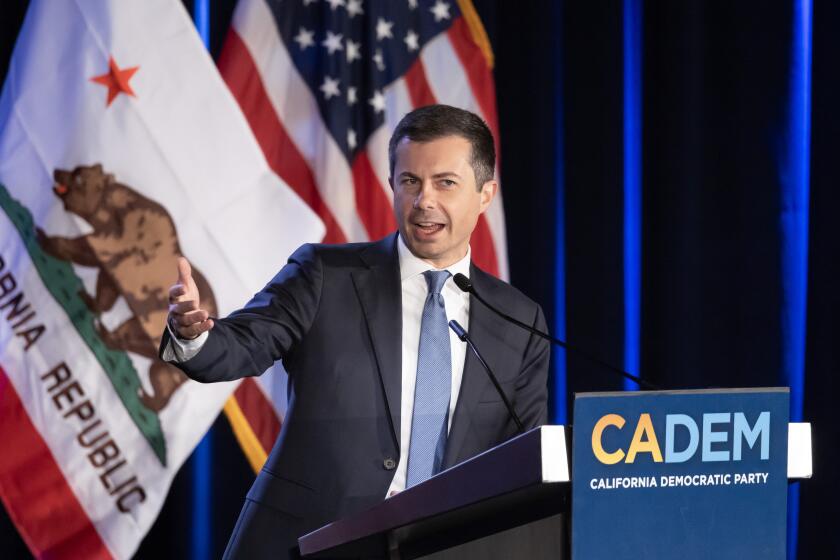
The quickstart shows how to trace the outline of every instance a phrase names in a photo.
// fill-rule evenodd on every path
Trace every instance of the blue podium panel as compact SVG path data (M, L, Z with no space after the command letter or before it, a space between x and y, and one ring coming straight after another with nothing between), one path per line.
M789 392L787 388L605 393L576 394L574 407L572 493L572 560L610 559L684 560L761 558L766 560L785 559L787 478L787 432L789 417Z

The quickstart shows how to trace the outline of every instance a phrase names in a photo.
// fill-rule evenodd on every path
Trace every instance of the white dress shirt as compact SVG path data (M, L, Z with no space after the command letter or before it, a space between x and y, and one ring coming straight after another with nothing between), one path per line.
M428 288L423 272L436 268L412 254L400 236L398 236L398 251L402 297L402 339L400 453L399 460L393 480L385 496L390 496L404 489L406 481L420 337L422 314L428 292ZM469 328L469 294L462 291L455 285L453 278L458 272L469 278L471 250L469 247L467 253L461 260L446 268L451 273L442 290L447 320L457 320L467 331ZM451 390L448 420L448 430L451 426L461 385L467 346L450 330L451 366ZM163 359L168 361L183 362L196 355L209 337L207 332L192 340L181 340L170 330L170 342L164 350Z
M406 482L419 348L422 314L428 292L428 288L423 272L436 268L412 254L398 235L398 249L402 295L402 361L401 394L400 456L393 480L387 492L387 497L404 489ZM469 248L463 259L446 268L452 275L445 283L442 290L447 320L455 320L469 330L469 294L462 291L454 284L453 276L459 272L469 278L471 252ZM450 429L461 385L466 352L466 345L449 329L452 371L450 403L448 421Z
M209 336L207 331L203 332L197 337L193 339L183 339L178 337L169 327L169 321L167 321L167 329L170 335L169 342L163 351L162 358L165 361L170 361L180 363L188 360L197 355Z

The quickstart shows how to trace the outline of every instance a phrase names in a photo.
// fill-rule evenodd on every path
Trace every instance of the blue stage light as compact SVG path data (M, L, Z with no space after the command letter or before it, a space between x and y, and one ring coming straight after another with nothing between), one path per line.
M808 259L811 101L812 21L812 0L796 0L794 4L786 151L780 156L781 210L780 220L782 241L782 296L781 321L783 382L790 387L790 419L794 422L802 421L804 400ZM795 559L798 540L799 496L798 482L790 485L788 500L788 559Z
M642 167L642 10L641 0L625 0L623 6L623 138L624 156L623 177L624 187L623 240L624 306L624 370L638 376L640 370L641 338L641 273ZM638 385L630 379L624 379L624 390L638 390Z
M195 560L203 560L211 558L211 537L212 531L211 498L212 440L212 426L194 451L193 457L192 496L193 500L192 507L191 548L191 557ZM194 0L194 22L204 45L209 49L210 23L210 0Z

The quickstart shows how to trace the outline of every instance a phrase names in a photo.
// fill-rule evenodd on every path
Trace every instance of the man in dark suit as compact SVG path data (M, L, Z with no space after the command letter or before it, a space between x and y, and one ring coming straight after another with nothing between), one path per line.
M469 239L480 215L489 206L499 186L493 179L495 156L492 135L481 118L460 109L438 105L418 109L405 116L393 134L389 148L394 206L399 232L376 242L341 245L306 245L297 250L274 279L242 309L223 319L212 319L203 309L186 260L179 262L179 281L170 291L170 321L161 346L161 356L177 364L190 378L207 383L260 374L281 358L289 375L290 400L280 436L248 495L225 556L255 558L293 556L297 537L330 521L357 512L510 438L517 430L478 361L466 352L465 345L446 329L446 320L455 318L465 326L498 376L502 387L528 429L546 422L548 343L498 318L455 286L451 277L460 271L469 277L478 292L510 315L537 328L546 329L541 308L512 287L482 271L470 263Z

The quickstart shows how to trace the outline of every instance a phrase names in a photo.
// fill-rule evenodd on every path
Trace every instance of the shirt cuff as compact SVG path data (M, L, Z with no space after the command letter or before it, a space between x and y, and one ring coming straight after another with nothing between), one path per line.
M168 320L166 327L170 336L167 344L163 352L162 359L165 361L179 363L186 362L199 353L209 336L209 332L205 331L194 339L181 339L171 330Z

